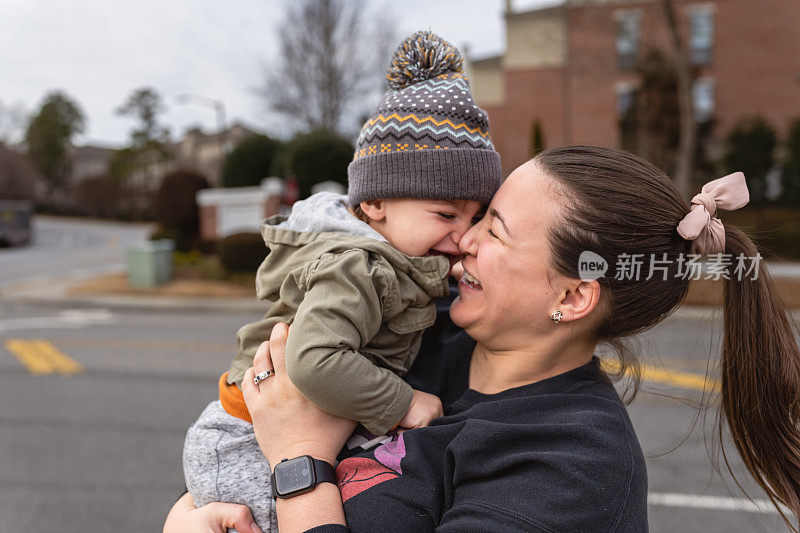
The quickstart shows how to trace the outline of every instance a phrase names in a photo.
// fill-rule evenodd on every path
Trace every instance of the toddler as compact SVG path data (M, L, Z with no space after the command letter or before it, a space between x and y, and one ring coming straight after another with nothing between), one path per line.
M474 103L462 69L462 58L457 49L429 32L418 32L404 41L396 51L387 75L389 90L374 115L365 123L357 140L354 158L348 169L348 196L322 192L295 204L289 216L267 219L261 230L269 251L256 276L257 297L271 303L265 319L242 327L238 333L239 353L219 382L220 400L211 403L188 432L184 452L186 484L198 507L215 500L247 504L262 530L277 530L270 484L270 468L260 451L239 387L259 345L269 338L272 327L280 321L293 324L286 348L286 370L291 380L306 398L333 414L360 422L370 432L380 436L396 426L422 427L441 413L441 404L436 396L413 390L401 378L416 358L423 330L435 322L434 299L447 294L449 271L459 258L458 242L501 183L500 160L491 143L487 114Z

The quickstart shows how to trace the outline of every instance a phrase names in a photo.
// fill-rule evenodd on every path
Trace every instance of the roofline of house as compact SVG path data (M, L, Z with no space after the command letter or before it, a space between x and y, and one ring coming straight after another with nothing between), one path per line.
M489 56L483 57L479 59L474 59L470 58L470 64L472 67L495 66L500 66L505 53L500 53Z

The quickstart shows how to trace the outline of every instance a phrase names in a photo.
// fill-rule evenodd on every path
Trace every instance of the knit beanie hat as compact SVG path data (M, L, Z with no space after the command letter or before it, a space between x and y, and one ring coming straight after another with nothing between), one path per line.
M500 158L491 141L487 113L475 104L463 70L463 58L456 48L431 32L421 30L404 40L395 52L386 76L389 89L376 111L364 125L357 139L354 158L348 167L349 203L354 206L365 200L399 198L490 201L502 181Z

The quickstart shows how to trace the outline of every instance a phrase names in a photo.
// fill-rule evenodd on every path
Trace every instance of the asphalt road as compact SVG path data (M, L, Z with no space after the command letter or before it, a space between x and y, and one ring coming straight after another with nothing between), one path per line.
M127 247L133 243L142 241L149 234L151 225L147 224L128 224L105 221L94 221L56 217L36 216L34 220L34 235L32 244L26 247L0 248L0 287L5 283L33 279L37 277L63 273L77 274L82 273L88 274L124 267Z
M126 532L160 531L167 509L183 489L180 454L185 430L207 403L216 397L216 379L229 363L238 327L259 317L245 313L79 310L14 305L0 301L0 484L0 531L67 532L105 531ZM704 436L710 437L714 412L707 412L705 432L702 414L695 405L701 397L698 385L709 355L718 351L719 320L674 317L639 339L639 352L645 354L651 376L629 410L648 461L651 530L655 532L687 531L766 532L786 530L774 513L740 509L748 505L727 473L716 473L705 447ZM96 259L77 261L75 269L99 268L97 258L119 256L125 237L114 236L113 228L78 227L70 242L86 243L82 254ZM71 259L57 250L30 249L30 268L25 269L25 252L14 251L14 268L23 275L41 275L65 269ZM5 252L0 250L0 280L9 281L21 276L8 271ZM765 498L744 473L741 478L755 500ZM52 368L35 365L44 353ZM50 268L41 264L44 256L52 257Z

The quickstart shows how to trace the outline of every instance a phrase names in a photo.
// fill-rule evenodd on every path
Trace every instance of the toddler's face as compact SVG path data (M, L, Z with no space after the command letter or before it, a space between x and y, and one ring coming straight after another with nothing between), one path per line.
M464 233L479 220L483 205L476 201L460 200L450 201L409 199L390 199L370 202L372 209L364 211L374 220L372 226L386 238L392 246L409 256L444 255L450 260L451 268L461 257L458 244Z

